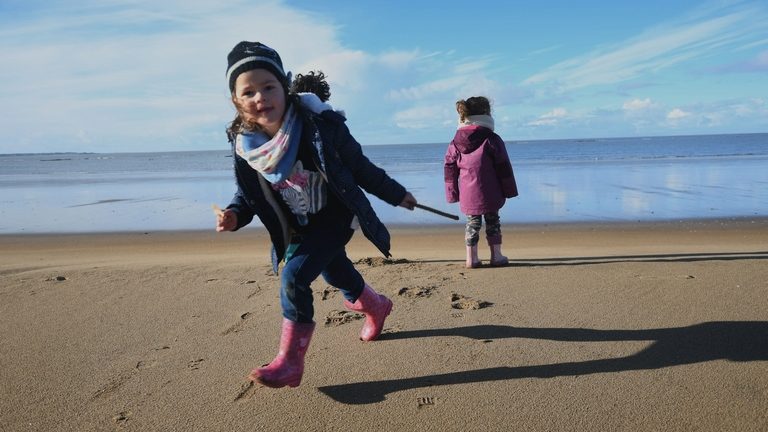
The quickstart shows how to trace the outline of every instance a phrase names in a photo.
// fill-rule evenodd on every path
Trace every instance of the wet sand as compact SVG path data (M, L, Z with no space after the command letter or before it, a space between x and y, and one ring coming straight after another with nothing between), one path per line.
M271 389L249 385L245 378L250 369L271 361L276 352L280 321L278 279L269 269L267 236L258 228L237 233L181 232L0 236L0 431L117 430L155 431L180 430L488 430L765 431L768 426L768 219L628 224L521 225L504 227L504 250L512 263L507 267L464 269L461 227L393 227L392 259L384 260L358 232L347 250L368 283L394 300L394 308L380 341L363 343L356 337L363 322L344 312L341 294L320 280L314 284L317 329L309 349L302 386L294 389Z

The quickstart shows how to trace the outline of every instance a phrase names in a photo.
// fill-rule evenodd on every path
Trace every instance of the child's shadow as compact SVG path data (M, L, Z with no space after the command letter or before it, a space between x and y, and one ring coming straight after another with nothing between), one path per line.
M402 390L433 386L535 377L542 378L652 369L724 359L741 362L768 360L768 321L723 321L719 322L707 322L687 327L639 330L603 330L572 328L523 328L507 326L484 325L445 329L406 331L381 335L381 340L392 340L423 337L458 336L481 340L512 338L526 338L573 342L630 341L654 340L651 345L637 353L626 357L533 366L506 366L419 377L356 383L319 387L320 391L339 402L350 404L364 404L383 401L387 394Z

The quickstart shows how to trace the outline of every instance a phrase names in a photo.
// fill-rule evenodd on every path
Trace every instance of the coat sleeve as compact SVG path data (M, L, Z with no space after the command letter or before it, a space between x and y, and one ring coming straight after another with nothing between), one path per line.
M501 186L502 192L506 198L510 198L518 196L518 191L511 163L507 152L505 143L499 136L494 134L491 139L493 146L493 156L495 172Z
M356 183L367 192L394 206L398 206L405 197L407 191L402 185L388 175L384 170L373 163L363 154L361 146L351 134L344 121L339 121L333 140L336 152L345 167L351 171Z
M227 208L237 214L237 225L234 230L238 230L252 222L252 220L255 214L251 208L247 203L247 198L242 186L243 181L242 176L237 167L239 155L238 157L233 150L233 167L237 188L237 190Z
M458 185L459 173L459 169L457 165L458 156L458 152L455 146L451 143L449 145L444 158L444 179L446 199L448 203L454 203L459 201L459 190Z

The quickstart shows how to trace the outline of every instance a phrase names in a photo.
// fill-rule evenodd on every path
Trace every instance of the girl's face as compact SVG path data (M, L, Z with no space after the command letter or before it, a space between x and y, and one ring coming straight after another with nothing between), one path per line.
M240 74L236 79L233 94L233 101L246 122L259 125L268 136L273 137L277 132L281 125L286 106L286 100L283 88L279 81L272 73L265 69L254 69Z

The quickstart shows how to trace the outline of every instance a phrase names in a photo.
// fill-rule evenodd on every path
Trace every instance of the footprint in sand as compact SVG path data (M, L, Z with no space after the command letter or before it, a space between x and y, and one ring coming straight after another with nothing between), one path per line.
M133 368L132 370L120 372L109 379L108 383L104 385L92 394L91 400L95 400L99 398L106 397L119 389L135 375L139 370L138 368Z
M204 361L205 360L201 358L199 359L192 360L188 362L187 367L192 370L196 370L199 369Z
M355 320L363 319L365 315L358 313L348 311L332 310L326 315L325 324L326 327L335 326L339 326Z
M430 297L434 291L438 288L435 286L417 286L415 287L403 287L398 291L398 295L403 296L410 298L417 298Z
M247 320L251 318L252 314L251 312L246 312L240 315L240 321L239 321L228 328L223 332L222 331L222 336L225 336L231 333L236 333L241 331L245 325Z
M336 293L340 292L337 288L331 287L326 287L323 291L321 296L321 300L327 300L334 297Z
M247 381L242 383L234 399L234 402L240 402L250 397L253 393L255 388L257 388L252 381Z
M250 299L255 296L261 292L261 286L259 285L257 285L255 291L253 291L247 295L246 299Z
M400 264L409 263L410 261L406 259L395 259L379 257L366 257L368 258L363 258L355 262L355 264L365 264L369 266L376 267L385 265Z
M493 303L481 300L476 300L456 293L452 293L450 298L451 302L451 307L455 309L461 309L466 310L468 309L475 310L491 306Z
M119 425L125 425L128 421L132 413L129 411L122 411L117 414L112 418L115 423Z
M160 347L152 349L152 351L145 354L144 358L136 362L131 368L123 370L112 376L107 383L98 388L91 396L91 400L107 397L118 390L135 376L141 373L146 369L154 367L161 362L167 351L171 349L170 345L164 345Z
M417 400L417 404L418 408L421 408L429 406L434 406L436 403L437 398L433 397L418 397Z

